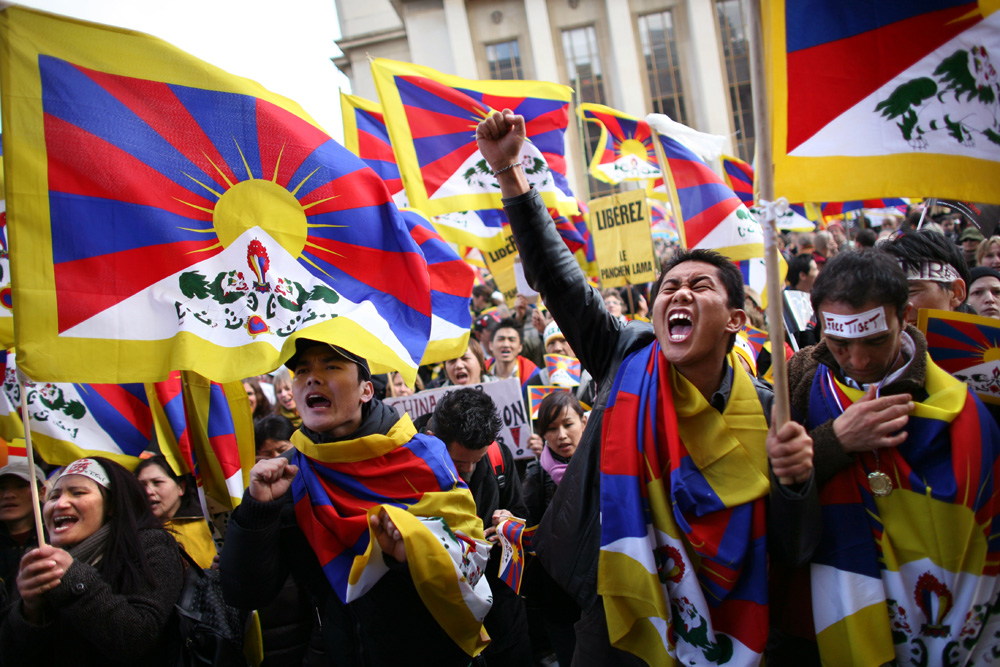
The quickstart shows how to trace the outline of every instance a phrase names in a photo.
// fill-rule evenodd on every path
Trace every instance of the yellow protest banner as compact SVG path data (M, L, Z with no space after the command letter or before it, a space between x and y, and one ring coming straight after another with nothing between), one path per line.
M596 260L599 268L599 277L603 287L617 287L629 284L639 284L652 281L656 278L646 193L642 190L635 190L600 198L589 202L591 232L593 236Z
M494 250L482 251L485 262L496 283L498 289L503 295L508 306L513 308L515 299L517 295L517 286L514 265L517 251L509 225L505 225L503 245Z

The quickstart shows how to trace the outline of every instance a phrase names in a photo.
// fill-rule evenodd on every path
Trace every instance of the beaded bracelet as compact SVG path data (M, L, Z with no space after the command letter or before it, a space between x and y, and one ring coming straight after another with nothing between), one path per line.
M499 170L491 172L494 177L495 177L502 173L506 172L516 166L521 166L521 162L514 162L503 168Z

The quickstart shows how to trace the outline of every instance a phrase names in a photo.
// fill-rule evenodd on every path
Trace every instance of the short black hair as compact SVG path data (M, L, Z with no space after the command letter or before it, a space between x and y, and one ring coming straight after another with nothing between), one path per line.
M265 442L270 439L282 441L289 441L296 430L296 428L289 419L281 415L270 415L255 421L254 429L255 443L255 448L258 452Z
M440 440L447 444L455 442L469 450L479 450L489 446L498 436L502 423L492 399L485 393L477 389L467 388L450 392L437 402L429 428Z
M651 290L654 302L659 293L660 287L664 278L668 272L681 263L693 261L702 262L715 266L718 270L719 276L728 293L728 307L738 309L743 309L745 301L744 283L742 273L732 260L712 250L698 249L680 251L676 254L664 265ZM649 303L650 311L653 303Z
M519 342L522 341L523 336L520 327L514 319L509 317L500 320L495 329L491 332L490 339L492 341L496 333L499 329L506 328L512 329L516 331L518 336Z
M814 260L811 254L800 254L792 257L788 262L787 279L792 288L796 288L802 275L808 275L810 269L810 265Z
M818 315L823 302L843 302L857 309L871 302L882 305L895 306L898 319L903 319L909 298L909 288L906 276L899 264L893 257L879 250L862 249L855 252L840 253L827 261L810 293L812 306Z
M472 295L475 297L484 297L490 300L494 290L487 285L483 284L478 284L473 287Z
M877 233L872 229L867 227L859 230L855 238L855 240L859 246L866 248L871 248L875 246L878 238Z
M901 263L905 271L919 271L922 262L935 261L951 265L960 275L968 288L971 278L968 267L959 247L942 234L920 230L906 232L879 246L879 250L889 254ZM951 282L938 284L950 287Z

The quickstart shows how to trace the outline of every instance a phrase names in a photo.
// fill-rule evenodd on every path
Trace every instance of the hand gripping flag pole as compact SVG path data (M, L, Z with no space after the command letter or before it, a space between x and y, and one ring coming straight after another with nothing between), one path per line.
M756 198L766 208L762 223L765 249L766 283L778 295L782 294L782 284L776 240L777 233L776 220L781 208L787 209L788 203L783 197L779 202L774 202L773 162L766 85L761 16L761 0L756 0L748 4L751 47L750 51L755 133L756 160L758 167L755 174ZM783 298L770 298L767 305L768 327L772 352L774 403L771 427L775 433L790 420L790 403L786 361L784 351L784 325L782 309ZM794 484L793 478L782 477L778 480L783 484Z
M16 372L20 389L21 403L20 407L25 439L27 461L32 482L29 484L31 495L36 532L39 546L46 546L44 534L40 502L36 480L37 480L27 402L27 393L26 386L28 378L19 367Z

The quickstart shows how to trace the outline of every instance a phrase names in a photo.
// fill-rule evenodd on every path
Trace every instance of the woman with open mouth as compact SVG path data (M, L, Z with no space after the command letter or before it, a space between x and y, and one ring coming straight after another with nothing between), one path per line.
M446 361L444 366L446 379L444 386L457 385L469 385L494 381L495 377L483 371L486 365L481 345L478 341L470 337L469 346L462 356Z
M272 383L275 391L275 400L274 413L289 419L296 428L300 427L302 422L292 392L292 376L290 371L283 367L275 373Z
M165 527L203 569L212 567L217 551L208 523L193 495L186 492L194 487L189 482L188 476L178 476L161 454L141 461L134 471L148 498L154 515L163 522Z
M180 645L169 621L182 588L182 568L175 540L161 527L137 479L123 467L103 457L82 458L67 466L50 491L42 512L51 543L28 552L22 559L17 579L18 600L6 608L0 621L0 663L7 665L176 665Z

